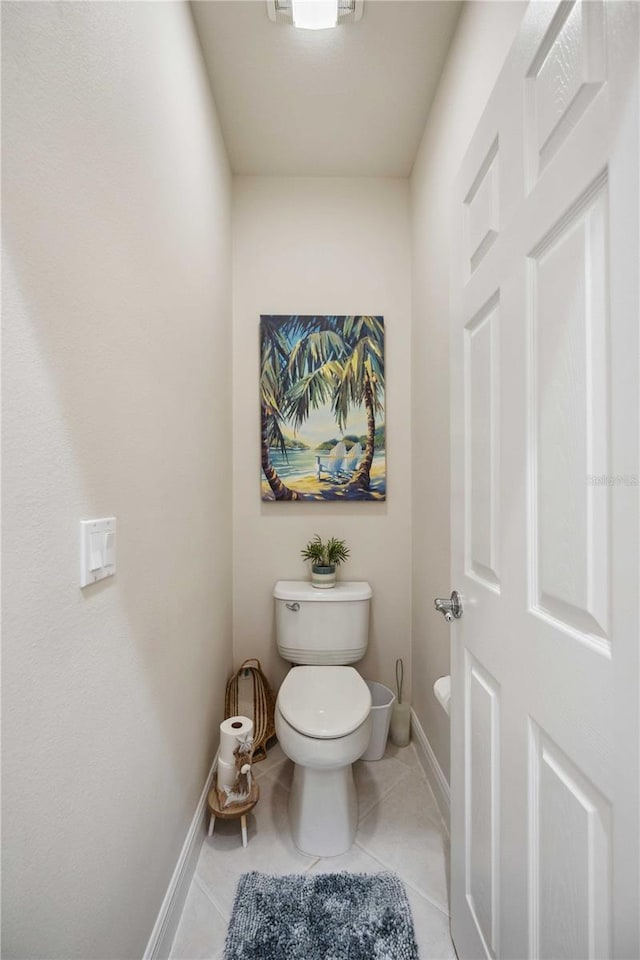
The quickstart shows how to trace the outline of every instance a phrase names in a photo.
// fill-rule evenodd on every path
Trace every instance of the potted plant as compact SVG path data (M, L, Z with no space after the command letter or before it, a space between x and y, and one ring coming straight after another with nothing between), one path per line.
M332 537L324 543L317 533L301 552L302 557L306 560L310 560L312 564L311 582L314 587L322 589L335 587L336 575L336 568L349 557L349 550L344 541Z

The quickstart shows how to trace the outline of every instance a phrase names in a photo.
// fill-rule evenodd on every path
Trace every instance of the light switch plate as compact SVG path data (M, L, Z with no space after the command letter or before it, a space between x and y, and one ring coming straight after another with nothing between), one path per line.
M84 587L103 579L112 576L116 571L116 517L81 521L81 549L80 586Z

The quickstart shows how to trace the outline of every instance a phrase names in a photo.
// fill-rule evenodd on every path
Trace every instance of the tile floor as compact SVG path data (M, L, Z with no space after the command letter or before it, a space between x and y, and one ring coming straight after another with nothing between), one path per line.
M354 769L360 808L358 833L353 848L341 857L322 859L306 856L295 848L288 829L287 798L293 767L277 744L254 770L260 783L261 799L248 820L248 848L242 849L238 822L217 821L213 836L204 842L195 873L172 948L170 960L218 960L222 958L227 926L238 879L243 872L254 870L276 874L350 871L364 874L392 869L402 878L411 905L421 960L449 960L456 957L450 936L447 900L448 838L435 801L412 745L402 749L389 745L384 758L377 762L358 762Z

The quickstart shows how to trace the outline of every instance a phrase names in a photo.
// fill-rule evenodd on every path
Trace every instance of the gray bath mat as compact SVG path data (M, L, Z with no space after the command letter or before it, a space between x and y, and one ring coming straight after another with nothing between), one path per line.
M239 881L226 941L224 960L418 960L410 907L401 881L393 873L365 874L331 874L274 876L252 872L243 875Z

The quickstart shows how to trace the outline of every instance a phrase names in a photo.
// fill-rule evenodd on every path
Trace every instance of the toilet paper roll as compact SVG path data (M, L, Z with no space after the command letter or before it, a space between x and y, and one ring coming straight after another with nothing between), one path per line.
M451 679L450 675L438 678L434 684L434 694L447 714L450 715L451 687Z
M243 716L234 716L223 721L220 726L220 749L219 758L226 763L231 764L235 763L233 753L239 743L253 736L253 722L250 718Z
M219 759L217 765L217 787L220 791L225 787L232 788L237 778L237 770L234 762L232 763L228 763L223 760Z

